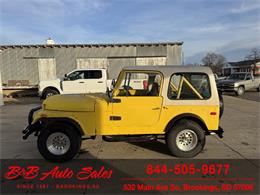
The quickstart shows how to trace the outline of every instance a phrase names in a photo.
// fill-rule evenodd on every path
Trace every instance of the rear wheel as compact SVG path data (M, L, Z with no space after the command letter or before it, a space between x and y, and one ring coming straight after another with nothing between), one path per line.
M56 90L52 89L47 89L44 93L43 98L45 99L51 96L59 94L60 93Z
M189 120L182 120L179 122L167 133L166 138L166 142L168 146L169 149L173 155L177 157L188 158L193 157L200 153L203 149L205 144L205 134L203 130L200 125L193 121Z
M75 128L71 126L66 124L57 123L48 127L41 132L38 138L37 145L38 143L38 149L40 153L46 160L54 162L64 162L70 160L75 157L75 155L79 152L81 144L81 137L78 133Z

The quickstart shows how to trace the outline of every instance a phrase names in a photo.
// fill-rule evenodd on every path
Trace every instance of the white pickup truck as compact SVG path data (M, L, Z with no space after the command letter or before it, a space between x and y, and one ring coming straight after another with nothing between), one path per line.
M51 96L58 94L76 94L99 93L106 93L107 89L111 90L113 86L115 81L108 79L107 69L76 69L65 75L63 79L48 80L39 82L39 95L41 99L45 99ZM136 88L141 88L146 87L147 83L145 83L143 78L133 78L129 86ZM124 84L127 85L127 83Z
M42 81L39 82L39 94L42 99L45 99L50 96L58 94L74 94L97 93L105 93L107 89L107 87L111 88L112 80L107 80L107 70L105 69L77 69L72 71L65 75L63 79L59 79Z

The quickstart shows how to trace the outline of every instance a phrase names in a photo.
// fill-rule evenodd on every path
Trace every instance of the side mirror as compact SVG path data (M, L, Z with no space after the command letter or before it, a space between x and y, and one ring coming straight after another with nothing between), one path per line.
M62 80L66 80L64 81L68 80L67 75L66 73L64 76L64 79Z

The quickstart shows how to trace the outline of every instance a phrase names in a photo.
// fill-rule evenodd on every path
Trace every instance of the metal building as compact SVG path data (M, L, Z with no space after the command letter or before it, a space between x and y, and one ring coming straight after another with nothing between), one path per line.
M24 86L37 85L39 81L60 77L76 68L107 68L110 79L116 78L122 67L127 66L150 65L181 65L182 61L182 42L168 42L166 43L141 43L119 44L57 44L35 45L0 45L0 65L2 77L2 81L5 86L19 85Z

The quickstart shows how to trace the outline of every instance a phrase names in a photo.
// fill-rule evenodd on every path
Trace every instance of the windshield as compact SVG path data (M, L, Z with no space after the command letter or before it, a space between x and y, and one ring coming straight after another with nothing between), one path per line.
M229 79L238 80L244 80L245 79L245 75L247 74L231 74L229 77Z

